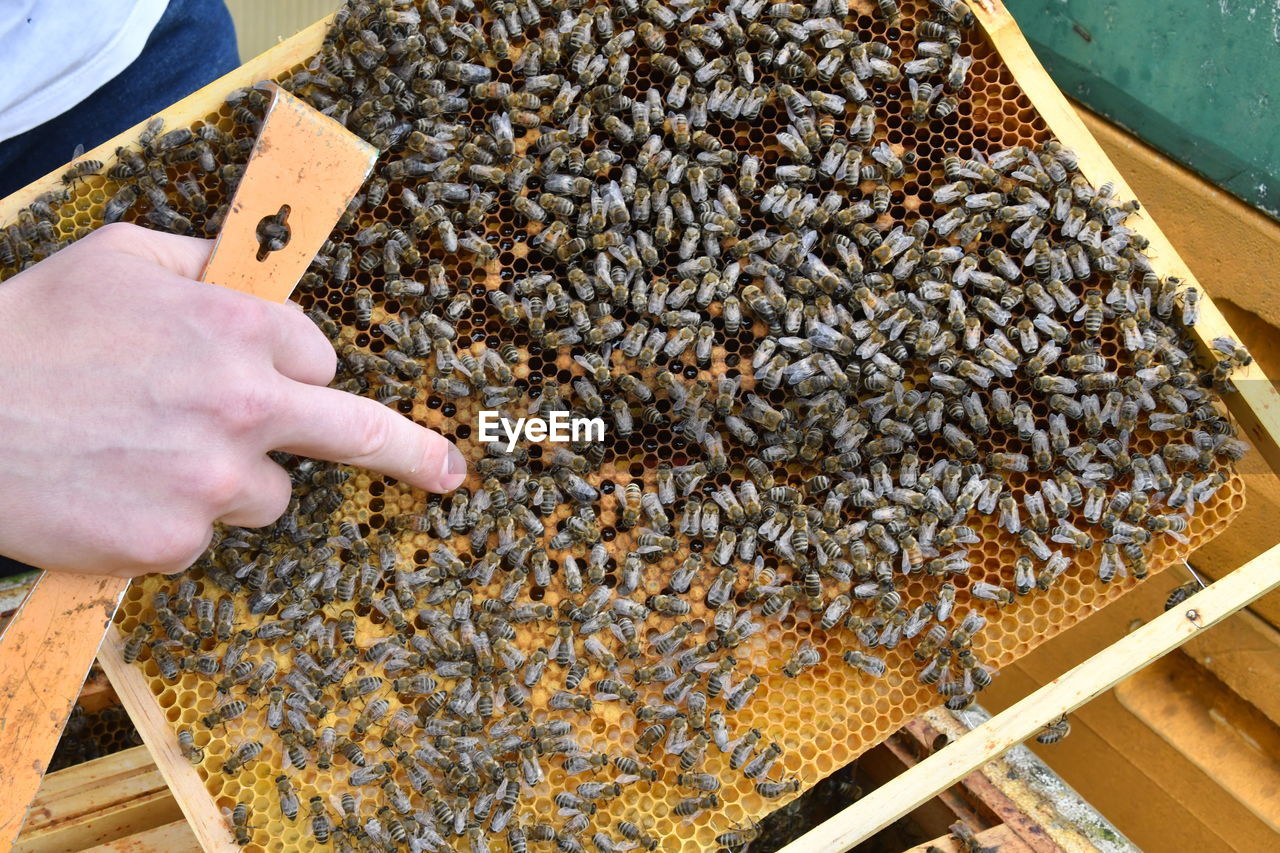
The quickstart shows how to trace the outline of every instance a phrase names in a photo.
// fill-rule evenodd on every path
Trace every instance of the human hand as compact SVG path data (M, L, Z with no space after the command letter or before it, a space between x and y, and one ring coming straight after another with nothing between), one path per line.
M429 491L452 491L465 477L465 461L451 442L374 401L325 387L336 371L336 356L328 340L300 310L197 281L212 243L119 224L106 226L0 285L0 553L42 568L126 576L179 571L194 562L209 544L214 520L249 527L269 525L286 510L292 488L286 472L265 454L278 450L369 468Z

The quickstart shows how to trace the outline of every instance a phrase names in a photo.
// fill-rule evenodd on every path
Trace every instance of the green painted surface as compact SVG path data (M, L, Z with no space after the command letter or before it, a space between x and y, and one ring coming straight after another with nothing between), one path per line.
M1280 216L1280 0L1004 0L1045 67L1064 92L1121 125L1226 190L1276 216Z

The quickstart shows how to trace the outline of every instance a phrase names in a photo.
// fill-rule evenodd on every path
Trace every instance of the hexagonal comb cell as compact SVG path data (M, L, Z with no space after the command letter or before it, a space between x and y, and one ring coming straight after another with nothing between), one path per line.
M141 745L141 738L125 710L120 705L110 705L87 712L80 704L76 704L49 765L49 773L125 749Z
M1150 268L1124 219L1132 207L1083 181L997 53L956 2L526 3L480 8L394 3L349 5L315 58L275 78L386 152L295 294L340 352L339 388L373 397L456 441L474 467L459 495L433 498L364 472L285 458L297 491L288 516L268 531L229 530L185 576L136 581L116 621L218 807L248 806L240 840L253 849L286 850L406 833L446 843L565 849L651 843L658 849L707 849L862 753L925 708L966 699L995 671L1220 533L1244 504L1233 431L1215 392L1229 365L1196 365L1182 320L1194 319L1194 298ZM156 126L101 174L82 175L1 232L0 279L110 219L212 235L251 147L264 98L250 87L198 122ZM605 442L526 442L511 453L479 440L480 411L603 416Z

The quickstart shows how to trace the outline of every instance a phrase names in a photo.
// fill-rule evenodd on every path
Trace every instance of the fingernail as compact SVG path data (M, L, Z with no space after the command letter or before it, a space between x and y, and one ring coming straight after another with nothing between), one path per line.
M439 482L442 489L446 491L450 491L457 488L466 479L467 467L465 459L457 446L451 443L442 467Z

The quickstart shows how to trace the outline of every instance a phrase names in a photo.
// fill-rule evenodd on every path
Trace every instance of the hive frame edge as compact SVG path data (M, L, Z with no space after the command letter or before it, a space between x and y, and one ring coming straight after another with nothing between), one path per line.
M175 732L152 693L146 678L140 669L123 661L123 640L115 623L108 626L97 659L148 750L202 849L206 853L236 853L239 848L234 844L226 823L196 770L182 755Z

